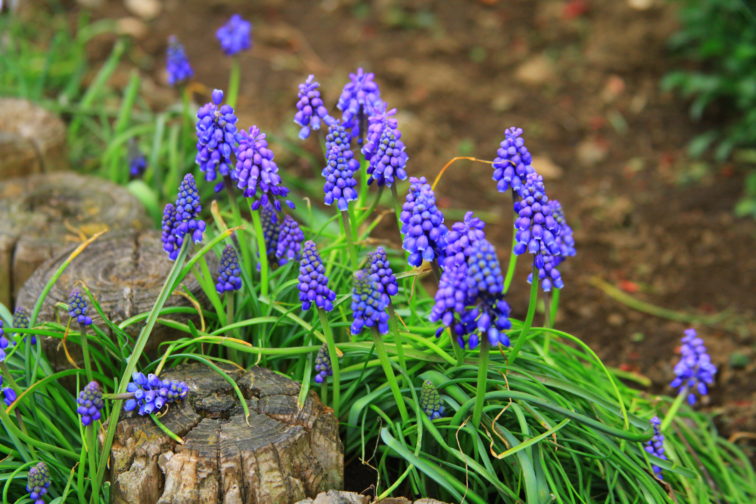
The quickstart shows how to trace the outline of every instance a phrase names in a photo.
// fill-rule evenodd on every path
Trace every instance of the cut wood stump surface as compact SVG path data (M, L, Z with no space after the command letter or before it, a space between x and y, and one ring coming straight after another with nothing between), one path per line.
M124 188L99 178L78 175L68 172L59 172L0 181L0 302L10 307L24 282L44 261L56 255L61 250L99 231L109 229L113 233L147 229L151 226L142 204Z
M343 487L343 456L337 420L331 409L323 405L314 392L310 392L301 410L297 405L298 383L263 368L254 367L247 371L225 369L241 390L251 413L247 422L239 399L230 384L216 372L201 364L190 364L165 373L160 378L184 380L190 388L186 400L171 405L160 421L183 440L184 444L177 443L157 428L151 419L130 414L119 422L111 454L112 502L118 504L187 504L191 503L256 504L290 504L328 489Z
M26 100L15 98L0 98L0 180L37 173L49 172L68 168L65 140L65 127L63 122L57 115Z
M66 269L46 297L38 317L39 321L55 321L55 305L60 302L67 303L71 291L80 282L85 283L109 319L117 324L135 315L150 311L173 265L162 249L161 235L158 230L134 231L108 238L108 233L94 241L77 256ZM18 305L31 309L49 279L78 245L70 245L55 257L43 263L25 283L18 296ZM59 340L47 337L42 339L48 357L58 369L67 365L64 351L59 346ZM153 351L159 343L176 334L174 330L158 323L153 330L146 348L148 353ZM205 297L199 284L191 274L183 282L184 289L203 302ZM173 295L168 298L165 307L192 306L185 296ZM96 324L108 334L109 330L91 307L88 313ZM126 327L126 332L135 336L144 324L138 323ZM185 322L191 315L173 314L162 317ZM75 358L80 356L77 345L68 345L68 349ZM66 323L68 314L63 312L62 323ZM218 262L210 255L211 266Z
M331 490L320 493L314 498L303 499L295 504L448 504L431 498L423 498L413 501L403 497L391 497L379 500L372 500L369 496L360 494L353 492Z

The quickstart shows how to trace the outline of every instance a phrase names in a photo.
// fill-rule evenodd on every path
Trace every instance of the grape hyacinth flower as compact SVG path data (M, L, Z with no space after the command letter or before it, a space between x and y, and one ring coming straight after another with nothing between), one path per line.
M663 460L668 460L665 454L664 444L664 437L660 430L661 420L655 415L650 421L653 427L654 435L652 439L647 442L644 447L645 451ZM661 467L652 464L652 468L657 478L663 479Z
M396 120L388 116L396 112L394 108L391 111L370 116L369 120L368 137L362 152L369 164L367 171L369 176L368 183L376 182L378 186L393 186L396 179L407 180L406 166L409 158L405 151L405 147L401 139L401 133L398 129Z
M331 205L335 200L340 211L347 211L349 202L357 199L357 193L355 189L357 182L354 176L355 172L359 169L359 162L355 159L351 150L347 145L343 149L333 143L327 153L326 160L326 164L321 173L325 179L324 190L325 196L324 201L326 205Z
M323 344L318 351L315 362L315 368L316 374L313 380L318 383L323 383L328 376L332 376L333 372L331 361L326 344Z
M380 90L375 82L373 73L365 73L362 68L358 68L357 72L349 75L350 81L344 86L336 107L342 112L342 122L353 138L361 137L364 122L373 110L378 110L386 106L380 97Z
M398 293L398 287L397 280L391 267L384 248L379 246L375 251L368 254L368 273L378 279L378 284L382 292L391 297Z
M557 268L566 258L576 255L575 243L572 229L566 222L562 208L560 204L557 200L549 200L550 212L557 224L556 245L559 251L559 255L554 255L547 253L542 253L543 263L543 267L538 270L540 284L544 292L548 292L554 287L561 289L564 285L561 274ZM532 284L532 272L528 277L528 282Z
M575 243L572 228L568 225L561 205L558 200L550 200L552 215L559 227L557 235L557 243L559 247L560 253L557 257L559 257L559 262L564 261L567 257L571 257L576 255Z
M92 321L91 317L87 316L88 306L81 293L77 288L71 291L69 298L69 314L71 318L76 320L82 327L91 325Z
M299 138L303 140L308 138L311 132L320 129L322 121L329 127L337 123L336 119L330 116L324 104L319 91L320 84L314 80L314 75L310 74L304 83L299 84L298 100L296 104L297 111L294 118L294 122L301 127L299 134Z
M268 206L263 206L260 213L261 217L264 240L268 256L273 258L278 244L278 239L281 226L277 212Z
M455 333L459 335L464 333L464 327L456 327L455 316L465 312L468 300L467 273L466 263L453 257L446 260L443 272L440 278L429 320L433 322L440 322L445 326L454 329ZM460 346L464 348L464 340L459 339ZM437 336L441 335L439 330Z
M14 329L28 329L30 326L30 314L25 308L21 306L16 306L13 316L12 323ZM36 335L32 335L30 340L32 344L37 344ZM2 332L2 324L0 321L0 332Z
M81 417L81 421L84 426L88 426L101 418L101 411L104 405L102 391L98 382L91 380L80 392L77 402L78 403L77 412Z
M239 143L237 155L237 161L232 173L232 179L237 182L237 187L243 190L244 197L252 199L252 211L267 206L273 206L276 210L281 211L281 204L278 198L285 198L289 191L282 183L278 167L274 160L274 153L268 147L266 136L257 126L251 126L248 131L242 130L239 136ZM286 199L287 206L294 208L294 204Z
M443 255L444 241L447 230L444 224L444 216L437 207L434 193L424 177L419 178L411 177L410 181L411 185L401 212L402 232L404 236L403 249L409 252L408 263L412 266L420 266L424 260L429 262L435 260L440 262Z
M534 266L539 269L544 268L544 259L546 255L558 256L561 252L556 239L559 232L559 225L553 215L552 208L545 190L542 177L535 173L530 173L527 177L525 185L521 189L522 200L515 202L515 212L519 215L515 222L517 244L514 248L514 253L518 255L528 252L534 255Z
M373 328L381 334L388 334L388 315L386 311L388 304L388 297L382 293L377 278L371 275L366 270L359 270L354 275L354 283L352 300L353 322L351 326L351 332L358 335L364 327Z
M469 255L472 245L479 240L485 239L485 223L480 219L474 216L474 212L470 211L465 214L463 221L454 223L448 232L445 237L445 246L444 255L448 263L451 260L464 263Z
M193 77L194 73L189 62L184 48L175 35L171 35L168 40L166 67L168 78L168 82L170 86L175 86L184 83Z
M137 409L138 415L148 415L160 411L164 405L179 400L184 399L188 393L188 387L186 383L175 380L162 380L157 376L153 374L145 375L139 372L135 372L132 377L132 381L127 385L127 392L134 395L124 403L124 411L130 411Z
M304 234L301 230L298 223L290 216L286 215L280 228L275 251L275 256L279 265L284 265L290 261L294 261L299 260L302 241L304 240Z
M3 396L3 400L6 406L9 406L16 400L17 396L15 390L10 387L2 387L3 383L3 378L0 374L0 388L2 391ZM0 362L2 361L0 358Z
M147 160L143 152L141 152L135 139L131 138L129 141L127 158L128 156L129 173L132 178L137 178L142 176L146 170L147 166Z
M672 388L677 388L679 392L688 392L687 400L690 405L694 405L697 401L696 394L702 397L708 395L708 385L713 384L717 369L712 363L703 341L692 327L684 331L681 348L681 357L674 369L676 377L670 384Z
M198 140L196 146L197 152L195 160L204 174L206 181L215 181L219 173L222 178L230 176L232 180L237 180L232 173L234 165L231 157L237 150L237 118L233 108L227 104L221 105L224 95L223 90L215 89L212 93L212 101L201 107L197 114L196 132ZM215 185L215 191L219 192L223 186L222 182Z
M29 492L30 498L33 504L44 504L44 497L47 493L50 485L50 481L49 470L44 462L40 462L31 467L28 473L26 490Z
M493 180L497 182L497 188L499 192L504 192L511 188L513 192L521 196L521 189L525 185L528 174L533 173L532 157L522 137L523 129L515 127L511 127L505 130L505 138L501 143L493 164Z
M241 269L239 263L238 256L233 246L227 245L223 251L216 281L216 289L219 294L236 290L240 290L242 285L241 274Z
M3 326L3 322L4 321L0 320L0 362L4 361L6 357L5 349L9 346L10 342L4 334Z
M161 237L164 251L168 254L170 260L175 260L178 256L180 246L179 239L174 233L176 222L176 213L175 206L171 203L165 204L161 226Z
M302 311L308 311L313 302L319 310L330 311L333 309L333 302L335 299L335 294L328 286L328 279L325 273L325 269L315 243L310 240L304 243L298 278L299 299L302 304ZM330 370L330 359L328 363Z
M434 384L429 380L425 380L420 391L419 404L421 409L430 420L440 419L444 412L444 407L441 403L440 395Z
M228 56L232 56L244 50L250 49L252 44L251 39L252 24L244 19L238 14L234 14L224 25L217 30L216 36L224 53Z
M186 174L179 187L177 198L175 204L175 222L173 232L178 239L177 243L180 248L186 235L191 233L192 240L196 243L201 243L203 234L206 227L206 223L198 217L202 210L199 193L195 180L192 174Z

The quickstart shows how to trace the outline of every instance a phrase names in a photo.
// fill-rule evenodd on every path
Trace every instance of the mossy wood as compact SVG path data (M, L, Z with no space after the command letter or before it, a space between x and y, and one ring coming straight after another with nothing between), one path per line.
M184 444L177 443L156 427L151 419L130 414L119 422L111 454L112 502L116 504L179 504L200 503L247 504L291 504L325 490L343 487L343 456L337 420L330 409L322 404L314 392L310 392L301 410L297 405L298 383L266 369L254 367L248 371L225 369L231 378L237 383L249 407L250 415L247 422L239 399L230 384L216 372L204 365L193 363L165 373L162 377L183 380L189 385L190 393L184 401L171 404L160 422L183 439Z
M150 311L173 264L163 251L160 232L151 230L126 232L108 239L108 233L94 241L75 258L50 291L41 309L38 321L55 320L55 305L60 302L67 303L70 291L82 281L91 291L109 319L117 324L135 315ZM73 245L59 251L58 255L42 264L23 286L18 297L18 305L31 309L49 279L77 246ZM64 351L58 339L42 338L43 344L49 359L58 368L68 366ZM158 323L153 330L146 351L153 352L159 343L171 337L176 332ZM199 284L192 275L183 281L183 288L202 303L205 299ZM168 298L165 307L192 306L185 296L173 295ZM92 307L87 314L92 316L94 322L105 331L110 332ZM68 351L78 360L81 355L78 345L68 344ZM130 334L135 337L143 324L133 324L125 329ZM168 315L164 318L185 321L191 316L187 315ZM68 313L59 309L62 324L67 322ZM211 264L218 262L211 257Z
M65 125L57 115L26 100L15 98L0 98L0 180L37 173L57 171L68 168L65 140Z
M0 181L0 302L10 307L24 282L43 262L98 231L107 230L114 233L145 229L151 226L142 204L124 188L99 178L78 175L68 172L50 173Z

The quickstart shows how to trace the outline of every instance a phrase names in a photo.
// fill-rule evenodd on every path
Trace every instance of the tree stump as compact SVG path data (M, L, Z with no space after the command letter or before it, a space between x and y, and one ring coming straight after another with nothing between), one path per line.
M0 98L0 180L37 173L61 170L68 167L65 140L65 127L63 122L57 115L26 100L14 98Z
M141 203L125 189L102 179L63 172L51 174L42 174L0 181L0 302L10 307L24 281L44 262L72 243L81 241L83 235L90 235L105 229L120 231L147 229L151 224Z
M74 259L50 291L40 311L38 321L55 320L55 303L67 303L71 291L78 282L85 282L110 320L117 324L135 315L149 311L152 307L173 264L162 249L161 235L159 231L151 230L142 232L134 231L109 238L105 235L96 240ZM31 309L49 279L77 246L72 245L60 251L58 255L42 264L27 281L19 293L18 305ZM63 349L59 347L59 340L47 337L42 337L43 346L51 363L57 368L69 366ZM158 344L176 334L174 330L156 323L145 350L152 353ZM184 287L202 302L206 299L203 292L195 277L190 275L183 282ZM165 307L191 306L189 300L182 296L172 295L166 302ZM88 313L96 324L108 333L108 329L93 308ZM136 336L144 324L138 323L125 328L129 334ZM76 345L68 345L69 351L77 361L81 354ZM171 315L166 317L184 322L191 317L187 315ZM210 263L213 267L218 262L210 255Z
M256 504L290 504L328 489L343 487L343 456L337 420L332 411L321 403L314 392L310 392L302 409L296 406L300 385L267 369L253 367L248 371L225 369L238 385L249 407L250 415L247 423L239 400L229 383L208 367L198 364L190 364L165 373L162 377L183 380L189 385L188 399L171 405L160 421L185 441L179 445L156 427L150 418L139 417L133 413L119 421L111 454L112 502L116 504L187 504L191 503Z

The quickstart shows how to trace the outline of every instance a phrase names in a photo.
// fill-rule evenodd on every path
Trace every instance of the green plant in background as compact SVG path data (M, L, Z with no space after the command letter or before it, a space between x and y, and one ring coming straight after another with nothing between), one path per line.
M756 5L746 0L677 0L680 5L681 29L670 38L670 45L683 57L697 64L697 70L674 70L664 77L662 84L665 89L678 91L682 96L691 100L690 113L693 119L700 120L705 112L715 109L727 113L731 118L725 126L705 132L692 140L690 144L690 153L697 157L713 147L715 157L719 160L727 159L735 148L756 149ZM738 214L756 216L756 164L751 160L743 199L735 209Z
M560 207L548 198L519 128L508 128L492 167L499 192L511 193L516 231L504 275L492 242L485 241L484 222L469 211L462 222L449 225L434 199L440 180L413 179L407 197L400 198L400 185L412 171L394 114L382 101L372 73L353 73L339 101L343 130L329 114L311 78L301 87L295 122L302 128L334 127L323 159L315 159L312 168L323 171L326 209L309 205L286 188L307 186L276 165L273 152L297 140L269 138L256 126L237 134L235 112L218 90L198 112L197 138L185 87L182 101L164 111L151 112L140 96L140 77L134 73L120 96L107 83L127 46L120 41L85 91L66 95L67 83L78 81L76 64L56 76L56 85L25 63L39 58L50 39L11 20L0 18L4 28L25 38L19 53L3 62L16 77L1 77L5 93L29 96L67 114L73 158L98 175L130 186L162 224L164 249L174 263L151 310L115 324L98 304L98 293L84 285L70 307L75 316L97 313L100 321L89 326L37 320L46 295L76 254L61 265L23 324L0 304L3 388L10 390L0 408L0 481L4 501L23 499L27 483L48 484L29 470L44 462L51 480L45 496L57 502L107 502L111 490L106 475L109 451L124 403L152 380L159 389L161 371L195 360L223 375L222 364L263 365L301 382L300 403L313 381L340 420L346 460L375 467L377 495L425 495L456 502L708 502L749 503L756 499L756 477L744 452L718 435L709 417L685 402L693 388L711 381L701 345L692 337L681 369L678 398L648 394L637 387L644 380L608 368L581 339L554 328L563 281L557 267L576 250ZM39 345L26 335L63 340L86 355L86 368L54 371ZM510 317L504 293L528 287L513 275L515 259L526 252L532 256L530 299L524 322ZM375 248L372 233L386 215L375 211L384 192L391 192L390 208L401 225L403 250ZM193 272L210 302L207 307L165 308L166 299ZM128 141L139 136L149 164L143 178L129 182ZM153 328L159 324L171 327L175 338L161 343L159 357L143 353ZM201 328L164 317L171 313L197 314L205 321ZM213 279L206 262L211 253L223 257L220 273ZM547 318L542 327L534 320L539 297L547 302ZM78 49L58 54L62 61L77 61ZM134 341L126 331L135 324L144 325ZM193 173L218 182L194 184ZM62 379L77 381L75 393L63 385ZM121 99L118 108L108 109L115 96ZM279 204L289 198L297 208ZM80 41L79 35L55 35Z

